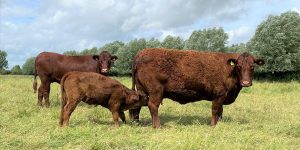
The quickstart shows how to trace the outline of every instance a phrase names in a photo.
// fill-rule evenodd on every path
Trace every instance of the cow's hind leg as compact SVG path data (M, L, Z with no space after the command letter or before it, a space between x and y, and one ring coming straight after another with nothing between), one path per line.
M67 103L64 107L62 111L61 112L61 126L68 126L69 124L69 120L72 113L73 112L80 101L79 100L69 99Z
M44 95L45 105L48 109L50 105L49 97L50 93L50 86L51 82L50 81L46 81L44 88Z
M49 98L50 86L50 82L51 84L50 80L47 75L41 74L39 75L41 82L41 84L38 90L38 101L37 105L42 106L42 101L44 97L46 107L49 107L50 103L49 102Z
M38 91L38 100L37 104L38 106L42 106L43 94L44 89L43 88L43 83L39 86Z
M159 128L160 126L160 121L158 116L158 112L159 106L162 101L163 88L158 84L151 90L153 90L149 95L149 99L148 106L150 113L151 114L154 127L155 128Z
M65 92L63 93L62 94L61 109L60 122L58 123L62 126L63 126L64 118L64 112L65 110L64 109L67 103L68 99L66 96L66 93Z

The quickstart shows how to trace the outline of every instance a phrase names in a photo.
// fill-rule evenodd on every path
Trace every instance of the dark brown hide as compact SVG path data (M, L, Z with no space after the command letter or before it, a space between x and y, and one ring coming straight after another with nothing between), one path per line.
M42 107L42 101L44 97L46 107L49 107L50 103L49 104L50 83L55 82L60 83L62 76L66 73L71 71L94 72L100 73L106 75L110 69L111 61L117 60L117 57L112 55L105 51L103 51L98 55L76 56L67 56L55 53L47 52L43 52L39 54L36 58L35 63L35 71L33 87L35 92L37 88L36 76L39 75L41 82L41 84L38 90L38 105Z
M161 49L155 48L153 49L145 49L141 51L135 56L133 64L133 82L132 89L136 87L137 91L141 91L149 95L149 100L148 105L153 121L154 127L159 127L160 125L158 115L158 110L163 98L169 98L182 104L202 100L212 101L212 116L211 125L214 126L217 124L217 120L222 117L223 108L222 104L227 105L234 102L240 91L243 86L251 86L254 68L254 64L262 65L264 60L259 60L249 54L245 53L241 55L237 54L230 54L215 52L202 52L190 50L181 50ZM135 110L130 110L130 117L138 121L140 108Z
M116 80L110 78L96 73L90 72L78 72L76 71L65 74L61 81L62 102L61 111L60 124L61 126L68 125L71 114L74 110L79 102L82 101L88 104L100 105L104 107L109 109L112 113L115 127L119 127L118 121L119 116L124 123L125 119L124 111L135 107L141 106L147 103L147 96L138 94L138 92L129 89Z

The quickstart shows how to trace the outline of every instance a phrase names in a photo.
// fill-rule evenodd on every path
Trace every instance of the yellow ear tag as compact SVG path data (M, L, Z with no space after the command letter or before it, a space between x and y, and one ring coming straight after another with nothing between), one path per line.
M231 61L230 64L232 66L234 66L235 65L233 61Z

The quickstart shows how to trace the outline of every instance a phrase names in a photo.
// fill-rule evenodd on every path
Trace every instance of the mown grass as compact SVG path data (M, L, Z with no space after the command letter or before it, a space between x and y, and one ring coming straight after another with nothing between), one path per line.
M293 81L284 83L272 82L255 81L252 87L243 89L235 103L224 107L224 119L214 128L209 127L211 112L211 102L203 101L181 105L175 102L165 99L163 105L160 106L159 113L162 125L162 129L153 129L148 107L144 107L141 112L141 124L131 123L128 119L128 113L126 112L128 124L121 124L121 127L117 129L113 128L112 116L108 110L99 106L95 107L81 103L72 115L70 121L70 127L64 128L59 127L60 101L60 93L58 84L52 84L50 97L51 101L51 106L49 109L36 107L37 95L33 93L32 86L33 76L0 76L0 149L117 149L281 149L300 149L300 83ZM124 77L118 78L118 80L129 87L131 86L130 78Z

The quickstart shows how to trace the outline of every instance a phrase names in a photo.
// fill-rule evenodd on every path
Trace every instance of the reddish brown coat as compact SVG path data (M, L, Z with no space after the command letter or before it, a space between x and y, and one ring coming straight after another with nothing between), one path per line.
M70 116L76 107L79 102L82 101L89 104L100 105L104 107L109 109L112 113L114 122L115 122L115 127L119 127L118 120L119 116L124 123L125 119L124 111L134 107L141 106L147 103L147 96L138 94L138 92L129 89L116 80L110 78L96 73L90 72L76 72L70 72L64 75L61 81L62 102L61 111L60 126L68 125Z
M133 89L136 85L137 91L142 91L149 95L149 101L148 106L153 119L154 127L159 127L160 125L158 117L158 108L163 98L169 98L182 104L202 100L206 100L213 101L212 110L212 126L216 125L217 121L222 115L223 109L222 105L230 104L234 102L239 92L243 86L252 86L253 68L254 63L262 65L263 61L255 58L249 54L228 54L216 52L202 52L190 50L183 50L161 49L153 48L155 49L146 49L139 52L134 59L133 68ZM138 119L139 110L131 110L130 114L133 119Z
M117 57L112 55L105 51L104 51L97 55L75 56L67 56L60 54L49 52L43 52L39 54L36 58L35 63L35 71L33 87L35 93L37 88L36 76L38 75L41 81L41 84L38 90L38 105L42 105L43 97L45 100L45 104L47 108L51 104L49 103L50 83L55 82L60 83L62 76L66 73L71 71L94 72L100 73L106 75L110 69L111 62L117 59Z

